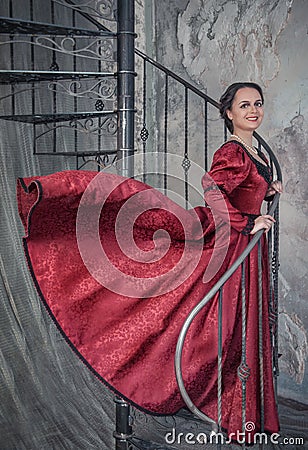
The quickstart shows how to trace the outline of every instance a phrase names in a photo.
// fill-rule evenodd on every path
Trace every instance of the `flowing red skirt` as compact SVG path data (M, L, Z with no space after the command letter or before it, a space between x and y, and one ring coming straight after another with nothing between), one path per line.
M71 346L88 367L113 390L139 408L154 414L172 414L184 406L176 381L174 365L175 349L180 330L188 314L239 256L248 244L250 238L217 222L208 208L200 207L187 211L176 205L157 191L135 180L122 178L115 175L89 172L68 171L45 176L19 180L17 189L19 213L26 231L24 247L29 267L41 298L51 316ZM186 338L182 361L184 382L190 397L205 414L217 421L218 294L194 318ZM242 344L242 329L241 308L242 300L240 267L223 287L222 320L222 426L230 433L242 430L242 387L237 371L241 362ZM260 427L260 367L258 355L258 282L257 249L253 249L245 269L247 318L246 358L250 373L246 386L246 421L254 423L257 431ZM264 421L267 432L278 432L278 421L272 380L271 353L268 314L268 265L265 237L262 242L263 286L263 374L265 405Z

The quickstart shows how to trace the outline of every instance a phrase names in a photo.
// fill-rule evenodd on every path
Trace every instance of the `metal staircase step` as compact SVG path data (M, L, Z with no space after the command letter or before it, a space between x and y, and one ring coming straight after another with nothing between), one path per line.
M117 113L115 111L100 111L96 112L88 112L70 113L46 114L24 115L14 115L0 116L0 119L5 120L19 122L34 124L40 124L55 123L75 120L78 119L84 119L98 117L109 116Z
M115 73L107 72L82 72L60 71L47 71L9 70L11 71L0 70L0 84L10 84L36 82L46 81L65 80L74 80L100 78L104 78L108 77L113 78L117 75Z
M116 37L116 33L110 31L102 30L91 30L74 27L68 27L60 26L48 23L28 21L23 20L19 19L14 19L0 16L0 34L16 34L45 35L84 36L97 37L101 36L108 37Z
M90 151L92 150L86 151L65 151L43 152L39 152L35 151L34 154L37 156L58 156L73 157L71 156L80 157L88 157L93 156L95 157L99 155L113 155L117 153L117 149L107 149L103 148L105 149Z

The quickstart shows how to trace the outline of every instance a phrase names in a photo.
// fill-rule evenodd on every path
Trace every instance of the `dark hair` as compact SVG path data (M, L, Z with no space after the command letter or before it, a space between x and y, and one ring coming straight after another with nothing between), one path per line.
M234 98L238 90L242 88L247 88L245 87L256 89L259 93L263 103L264 101L263 93L261 88L258 84L251 82L238 82L230 85L226 90L220 99L220 115L224 120L226 126L231 133L233 132L233 126L232 121L228 118L227 114L227 110L231 109Z

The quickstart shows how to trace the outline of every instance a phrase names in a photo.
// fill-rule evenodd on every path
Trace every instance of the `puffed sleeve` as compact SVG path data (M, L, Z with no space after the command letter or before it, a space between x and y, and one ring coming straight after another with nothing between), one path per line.
M248 176L250 169L250 159L246 157L244 150L238 145L232 142L223 145L214 155L211 170L205 174L202 180L205 202L211 208L213 213L219 217L225 222L230 221L230 226L243 234L249 234L254 225L254 219L250 216L244 215L230 203L229 196L233 190L241 184Z

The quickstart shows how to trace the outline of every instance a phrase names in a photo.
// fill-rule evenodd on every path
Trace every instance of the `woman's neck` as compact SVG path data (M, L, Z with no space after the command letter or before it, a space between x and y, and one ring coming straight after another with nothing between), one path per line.
M242 130L237 130L235 129L232 134L239 137L242 140L249 146L252 146L253 136L253 132L246 132Z

